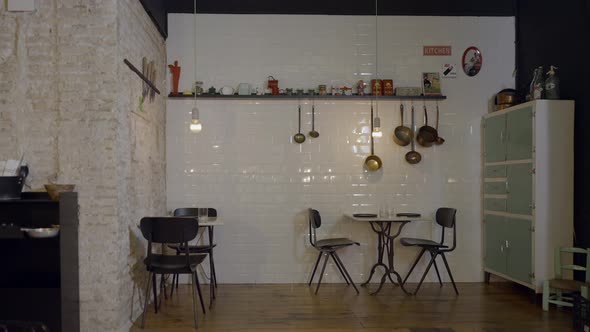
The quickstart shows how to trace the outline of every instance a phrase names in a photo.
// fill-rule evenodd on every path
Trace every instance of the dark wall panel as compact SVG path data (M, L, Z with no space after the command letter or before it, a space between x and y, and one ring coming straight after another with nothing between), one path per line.
M585 127L590 121L590 88L588 80L590 69L587 59L589 39L587 35L590 30L587 22L590 18L587 0L566 0L557 2L552 0L519 0L517 11L517 47L518 51L517 60L518 71L517 80L517 85L524 93L532 78L533 69L541 64L546 70L549 65L555 65L559 67L558 74L561 84L561 99L574 99L576 104L575 115L575 193L574 206L576 238L577 245L590 247L590 175L587 171L590 167L590 153L588 147L590 143L590 131Z
M314 14L337 15L370 15L375 14L375 1L332 0L328 1L301 0L295 1L260 0L227 0L223 1L205 0L198 0L197 5L197 13L253 14ZM513 16L513 0L494 0L484 1L462 0L432 0L410 1L382 1L378 2L380 15L436 15L447 16L451 15L464 16ZM176 0L174 1L166 1L167 11L171 13L193 13L193 1L188 0Z
M162 0L139 0L148 14L158 29L161 35L165 38L167 37L167 22L166 1ZM190 3L192 4L192 0Z

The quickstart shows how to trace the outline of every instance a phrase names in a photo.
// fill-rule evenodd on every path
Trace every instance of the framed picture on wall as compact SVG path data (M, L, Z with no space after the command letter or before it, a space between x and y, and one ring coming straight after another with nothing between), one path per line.
M422 74L422 81L423 93L425 96L430 95L441 95L441 85L440 74L437 72L426 72Z

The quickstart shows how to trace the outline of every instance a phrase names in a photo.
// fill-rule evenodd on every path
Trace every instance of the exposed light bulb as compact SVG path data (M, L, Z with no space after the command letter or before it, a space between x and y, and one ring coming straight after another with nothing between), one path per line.
M196 106L192 109L191 116L190 131L194 133L200 133L202 129L202 125L199 119L199 111L197 107Z
M378 138L382 137L382 133L383 134L380 127L380 119L379 117L375 117L373 123L373 127L372 136Z
M372 132L372 136L376 138L381 138L383 134L381 130L379 129L381 128L374 128L374 131Z

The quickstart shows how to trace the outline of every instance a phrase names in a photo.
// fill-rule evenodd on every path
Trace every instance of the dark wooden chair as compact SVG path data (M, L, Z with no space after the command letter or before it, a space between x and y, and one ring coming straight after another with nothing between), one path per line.
M153 281L154 287L154 302L157 302L157 296L155 287L157 274L190 274L192 277L192 290L194 319L195 329L198 325L197 306L195 295L195 288L198 293L203 311L205 310L199 283L196 271L198 266L206 258L206 254L190 254L188 247L188 242L194 239L198 232L198 221L193 218L169 217L146 217L141 219L140 228L143 236L148 241L147 252L144 263L149 274L146 288L144 312L142 317L141 328L145 327L144 326L149 300L150 287ZM158 254L152 252L152 243L160 244L177 243L184 247L185 249L182 255L166 255L165 252Z
M319 212L313 209L309 209L309 228L310 244L319 251L319 253L308 285L311 285L312 282L319 263L322 256L325 256L325 260L321 271L315 292L317 294L322 280L329 257L332 257L336 266L348 285L352 284L357 294L359 293L357 288L337 253L337 250L353 245L360 245L359 243L347 238L330 238L319 240L316 239L316 230L321 227L321 218Z
M442 286L442 282L438 268L436 264L436 258L440 255L443 259L445 265L456 294L459 294L446 258L444 253L453 251L456 247L456 209L452 208L439 208L436 213L436 223L442 226L442 232L440 243L429 239L411 238L401 238L400 243L404 246L413 246L420 247L421 251L403 281L404 284L424 254L424 253L428 251L431 257L430 261L414 293L416 295L432 265L434 265L440 285ZM444 236L446 228L453 228L453 237L452 246L450 247L444 244Z
M217 287L217 283L215 267L213 255L213 249L218 245L211 242L205 243L207 244L188 245L189 254L206 254L209 256L210 278L210 308L215 296L215 290ZM177 217L191 217L198 218L198 208L179 208L174 210L173 214ZM174 287L178 288L178 275L173 275L172 282L171 296L172 296ZM174 245L169 247L174 249L178 255L186 250L180 245ZM208 208L208 217L217 217L217 210L213 208ZM212 234L209 233L209 240L210 242Z

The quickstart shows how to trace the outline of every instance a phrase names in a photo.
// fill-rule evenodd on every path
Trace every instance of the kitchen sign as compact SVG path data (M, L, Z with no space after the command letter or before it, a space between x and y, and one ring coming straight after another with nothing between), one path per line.
M451 56L452 51L451 46L423 46L423 56Z

